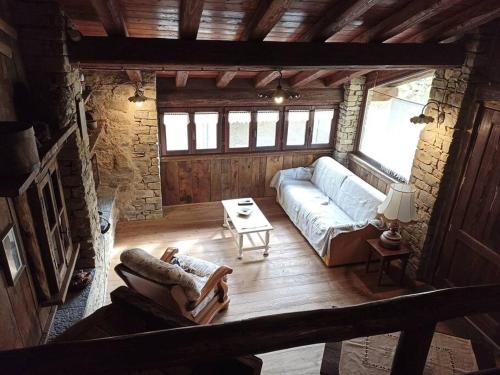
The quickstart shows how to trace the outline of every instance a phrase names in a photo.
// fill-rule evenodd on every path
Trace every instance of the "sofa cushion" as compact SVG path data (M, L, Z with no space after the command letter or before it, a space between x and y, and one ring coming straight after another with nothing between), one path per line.
M382 203L385 198L385 195L367 183L357 176L351 175L343 182L337 195L334 201L340 208L356 222L366 222L376 217L377 207Z
M136 248L126 250L120 254L120 261L128 268L147 279L157 282L164 285L177 285L181 286L188 299L195 302L200 296L200 287L196 281L191 275L178 265L168 263L151 255L142 249Z
M342 184L346 178L354 174L332 158L326 156L318 159L314 164L314 172L310 181L319 189L331 199L335 201L337 195Z

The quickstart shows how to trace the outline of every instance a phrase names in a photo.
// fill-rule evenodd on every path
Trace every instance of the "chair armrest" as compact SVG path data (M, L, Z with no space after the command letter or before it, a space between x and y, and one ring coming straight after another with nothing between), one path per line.
M177 254L179 250L175 247L168 247L160 259L165 262L170 263L175 254Z
M200 293L200 296L196 302L191 306L194 308L201 303L204 299L210 292L212 290L222 281L227 274L230 274L234 271L230 267L226 266L220 266L209 278L206 283L203 287Z

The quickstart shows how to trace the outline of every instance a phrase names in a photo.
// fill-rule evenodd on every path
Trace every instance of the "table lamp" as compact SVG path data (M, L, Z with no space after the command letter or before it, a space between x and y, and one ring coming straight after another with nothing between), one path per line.
M392 183L386 198L378 208L377 211L388 225L389 229L383 232L380 237L380 243L384 248L395 250L400 249L401 237L399 230L401 224L409 224L416 221L415 192L415 187L409 184L397 183Z

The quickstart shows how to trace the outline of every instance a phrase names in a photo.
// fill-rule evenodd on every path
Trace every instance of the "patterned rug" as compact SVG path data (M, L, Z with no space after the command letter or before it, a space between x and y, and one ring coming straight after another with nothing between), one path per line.
M343 342L339 366L339 373L343 375L352 374L364 374L383 375L390 373L395 350L399 339L399 333L391 333L382 335L357 338ZM470 340L460 338L439 333L435 333L432 341L431 346L424 371L424 375L450 375L463 374L478 370L476 359Z

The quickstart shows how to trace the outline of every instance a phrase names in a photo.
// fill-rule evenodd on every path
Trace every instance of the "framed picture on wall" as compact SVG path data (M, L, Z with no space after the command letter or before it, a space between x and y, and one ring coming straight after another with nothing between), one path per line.
M5 275L8 285L14 286L25 268L25 263L21 251L21 244L14 225L10 225L1 237L0 252L1 267Z

